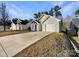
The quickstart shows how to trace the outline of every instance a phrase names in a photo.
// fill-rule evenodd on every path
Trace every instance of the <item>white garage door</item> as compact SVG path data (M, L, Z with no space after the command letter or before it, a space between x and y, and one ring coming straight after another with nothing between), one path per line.
M55 24L47 24L46 27L46 31L51 32L55 32Z

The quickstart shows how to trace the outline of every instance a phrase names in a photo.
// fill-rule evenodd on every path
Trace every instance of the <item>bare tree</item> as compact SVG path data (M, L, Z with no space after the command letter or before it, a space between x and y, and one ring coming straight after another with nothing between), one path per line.
M6 9L6 4L3 2L1 5L0 11L1 15L2 23L3 21L4 31L6 31L6 21L8 18L8 13Z

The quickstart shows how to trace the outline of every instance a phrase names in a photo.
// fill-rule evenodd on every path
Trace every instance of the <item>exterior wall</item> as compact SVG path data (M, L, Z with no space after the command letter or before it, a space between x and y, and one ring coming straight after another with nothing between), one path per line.
M46 31L53 32L60 32L60 22L54 19L49 18L49 19L45 21L42 25L42 31ZM48 27L48 28L45 27L49 26Z
M31 30L34 31L41 31L41 24L39 23L32 23L31 26Z
M36 24L34 23L31 24L31 29L32 31L36 31Z
M16 24L16 30L20 30L20 25L18 24Z
M26 30L27 29L27 25L22 25L21 28L22 26L22 30Z
M23 30L24 30L23 26L24 25L20 24L20 28L18 29Z
M12 30L16 30L16 25L13 23L12 22L10 29Z
M27 30L30 26L30 29L32 24L33 24L31 20L30 22L26 24L26 28Z
M60 24L62 24L60 23L61 21L60 20L53 17L48 18L48 15L44 16L40 21L41 23L33 23L31 24L31 29L32 31L45 31L45 32L47 31L47 32L60 32L62 30L60 29L61 28L61 25ZM45 22L42 21L46 20ZM48 18L48 19L47 18Z
M13 30L23 30L22 25L23 24L16 24L12 23L10 29Z
M30 27L31 28L32 21L30 21L30 22L24 25L22 24L16 24L12 23L10 29L13 30L26 30Z
M61 22L57 22L56 24L55 22L55 30L56 32L60 32L61 30Z
M51 32L55 32L55 24L46 24L46 31Z
M42 24L42 31L46 31L46 24L44 24L46 23Z
M37 31L41 31L41 24L39 22L37 25L37 29L36 27Z

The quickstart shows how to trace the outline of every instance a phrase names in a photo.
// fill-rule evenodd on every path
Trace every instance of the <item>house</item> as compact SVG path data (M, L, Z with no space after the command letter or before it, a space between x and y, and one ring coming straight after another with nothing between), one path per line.
M10 29L13 30L22 30L22 27L21 20L17 20L16 23L12 21Z
M29 20L18 20L15 22L12 21L10 29L13 30L25 30L29 29L33 21L31 20L27 21Z
M43 14L40 16L41 17L36 20L38 21L33 21L31 25L31 30L34 31L38 31L51 32L60 32L61 30L61 20L52 16L44 14Z
M79 15L76 15L72 20L70 24L70 30L72 35L79 35Z
M37 24L34 20L31 25L32 26L30 26L32 31L36 31L36 28Z
M32 21L31 28L32 31L41 31L41 24L37 21Z
M11 24L10 30L16 30L16 25L13 21Z

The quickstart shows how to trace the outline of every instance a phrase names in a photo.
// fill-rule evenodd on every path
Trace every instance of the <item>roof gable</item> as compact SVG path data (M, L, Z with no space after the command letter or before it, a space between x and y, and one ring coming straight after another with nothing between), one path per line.
M61 20L49 15L44 14L37 20L41 23L43 23L50 18L52 20L60 21Z
M42 23L48 19L49 17L50 16L44 14L39 18L39 22Z

